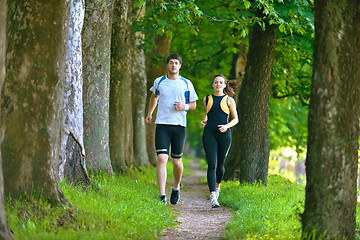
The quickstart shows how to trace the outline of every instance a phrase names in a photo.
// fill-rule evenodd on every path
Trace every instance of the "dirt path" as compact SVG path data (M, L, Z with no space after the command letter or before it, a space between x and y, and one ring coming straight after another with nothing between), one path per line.
M208 198L209 194L207 183L199 183L199 180L204 178L206 175L206 171L199 169L200 165L194 161L193 162L190 168L194 173L183 177L182 182L183 185L180 194L180 202L176 205L171 205L172 208L178 210L178 216L176 220L179 224L178 227L166 229L160 239L220 239L224 237L225 225L232 217L232 212L227 208L223 206L219 208L211 208L210 201ZM170 190L167 194L170 198Z

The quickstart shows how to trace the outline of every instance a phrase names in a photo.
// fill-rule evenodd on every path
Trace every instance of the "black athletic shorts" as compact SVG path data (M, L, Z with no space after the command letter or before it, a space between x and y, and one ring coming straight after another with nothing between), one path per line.
M185 141L186 133L186 128L180 125L171 125L157 124L156 127L155 137L155 141L156 153L159 154L165 154L169 155L169 150L171 144L171 157L174 158L181 158L183 154L183 150Z

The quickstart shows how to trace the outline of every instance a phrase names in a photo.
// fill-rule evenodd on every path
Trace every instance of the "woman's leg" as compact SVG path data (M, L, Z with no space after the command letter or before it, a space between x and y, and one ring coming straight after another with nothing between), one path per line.
M216 176L216 187L220 189L220 184L222 180L224 173L224 165L226 157L230 148L231 140L231 132L229 128L225 133L223 133L219 132L219 133L216 139L217 139L218 148L217 153L217 157Z
M217 143L214 136L213 137L213 132L210 128L205 127L203 135L203 145L206 156L206 159L208 164L207 175L207 179L210 192L215 192L216 179L216 175L217 155Z

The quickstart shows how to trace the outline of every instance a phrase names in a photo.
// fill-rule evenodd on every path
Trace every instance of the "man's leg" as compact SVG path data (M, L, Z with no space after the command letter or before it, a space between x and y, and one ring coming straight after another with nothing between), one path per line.
M168 159L168 155L166 154L158 154L157 157L157 166L156 171L158 186L160 195L165 195L165 188L167 175L166 166Z
M170 127L163 125L156 125L155 140L155 144L157 155L157 166L156 171L158 187L160 195L160 200L165 203L168 201L166 201L165 188L167 175L166 166L169 156L169 152L170 138L168 128Z
M180 189L180 184L182 176L183 171L183 167L182 160L181 158L172 158L173 170L174 179L174 183L173 187L178 189L179 187Z
M184 146L185 141L186 131L185 127L179 126L174 126L174 134L172 135L171 144L171 155L173 167L174 181L174 183L171 195L170 202L173 204L177 204L180 198L180 184L182 176L183 170L182 157Z

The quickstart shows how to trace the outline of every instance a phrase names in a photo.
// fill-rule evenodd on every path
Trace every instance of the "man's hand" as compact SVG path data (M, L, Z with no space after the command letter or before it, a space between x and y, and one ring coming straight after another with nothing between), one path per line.
M145 122L147 125L151 124L152 116L150 115L146 117Z
M182 102L175 101L174 105L174 109L177 111L183 111L185 107L184 104L180 103Z

